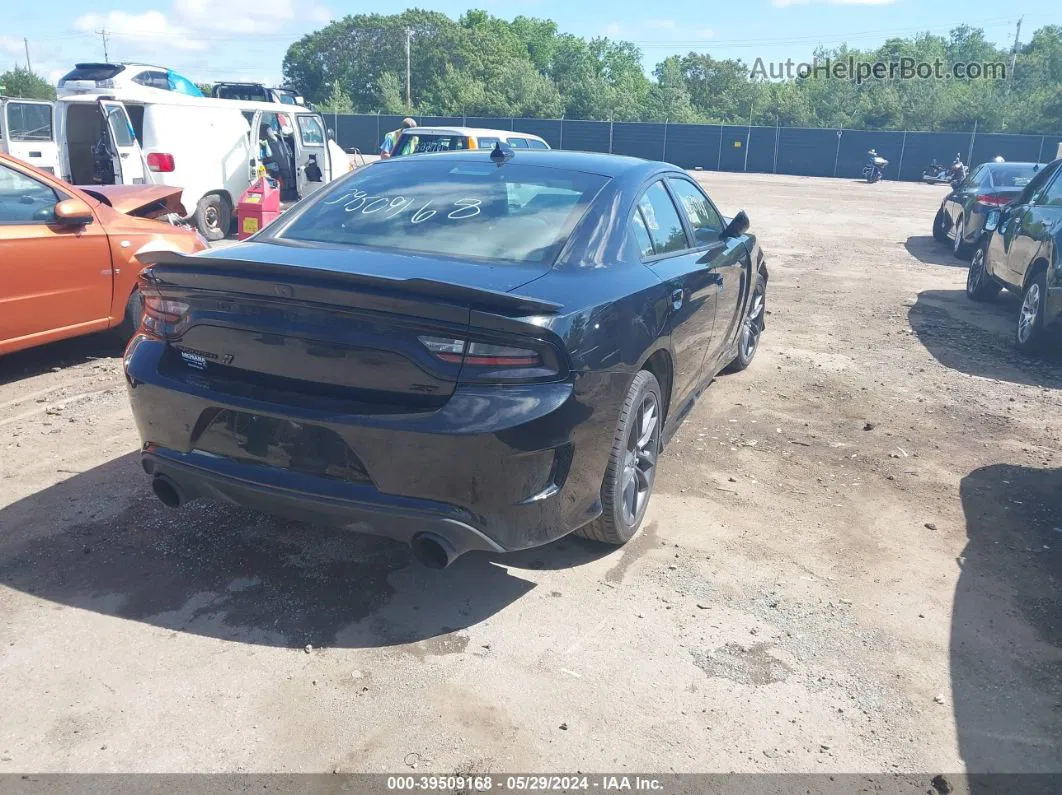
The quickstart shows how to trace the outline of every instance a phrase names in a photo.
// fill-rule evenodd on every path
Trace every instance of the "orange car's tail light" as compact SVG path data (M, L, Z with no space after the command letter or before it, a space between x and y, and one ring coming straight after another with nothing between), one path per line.
M149 169L154 172L162 172L166 173L175 171L175 160L173 155L168 153L159 153L153 152L148 154L146 158Z

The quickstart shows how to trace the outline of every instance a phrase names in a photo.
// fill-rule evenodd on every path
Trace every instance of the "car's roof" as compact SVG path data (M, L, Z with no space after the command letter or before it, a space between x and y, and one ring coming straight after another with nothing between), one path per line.
M1010 166L1019 166L1033 168L1042 168L1049 164L1043 163L1019 161L1008 161L1000 162L990 161L985 164L990 168L1004 168Z
M634 172L643 172L647 176L658 171L683 171L678 167L664 162L650 161L633 157L600 153L565 150L521 150L515 150L510 162L592 173L616 179ZM490 157L489 149L417 154L416 158L398 158L393 162L413 162L434 158L446 158L469 161L482 161Z
M516 130L509 130L453 126L419 126L402 130L404 133L417 134L429 133L436 134L464 135L475 137L488 137L517 136L533 138L543 140L537 135Z

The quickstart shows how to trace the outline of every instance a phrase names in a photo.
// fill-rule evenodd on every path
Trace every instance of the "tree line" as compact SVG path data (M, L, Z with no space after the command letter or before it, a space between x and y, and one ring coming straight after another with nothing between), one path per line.
M347 15L291 44L283 61L284 80L325 111L452 116L500 116L629 121L665 121L869 129L971 131L1054 134L1062 132L1062 26L1043 26L1014 54L987 41L982 30L961 24L945 36L928 34L888 39L877 49L823 48L814 53L819 62L894 63L906 58L918 63L1005 64L1006 79L845 79L814 77L764 78L762 65L695 52L667 57L646 75L640 50L633 43L600 37L589 40L559 31L552 20L519 16L510 22L473 9L455 21L442 13L413 9L397 15ZM46 99L55 98L55 88L28 70L17 68L0 75L0 94ZM406 37L410 42L410 109L406 102Z
M771 80L740 59L719 59L704 51L666 57L647 76L637 45L602 37L588 39L561 32L552 20L519 16L510 22L475 9L454 20L441 13L415 9L396 15L356 15L337 20L291 44L282 64L285 81L326 111L451 116L460 115L719 123L872 129L971 130L1041 133L1062 132L1062 26L1044 26L1014 55L990 43L980 29L960 24L947 36L927 34L889 39L876 49L820 48L814 55L819 61L898 62L904 58L919 62L1005 64L1006 79L982 80L873 78L863 81L810 76ZM410 109L406 102L407 35L410 42Z

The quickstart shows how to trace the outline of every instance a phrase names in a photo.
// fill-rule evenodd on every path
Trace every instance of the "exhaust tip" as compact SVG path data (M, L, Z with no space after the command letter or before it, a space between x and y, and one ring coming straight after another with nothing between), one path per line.
M436 569L445 569L456 559L457 555L450 544L443 538L431 533L422 533L413 537L411 544L412 553L416 560L427 568Z
M152 490L161 502L168 507L173 508L179 507L182 502L181 495L175 484L168 478L162 475L158 475L152 481Z

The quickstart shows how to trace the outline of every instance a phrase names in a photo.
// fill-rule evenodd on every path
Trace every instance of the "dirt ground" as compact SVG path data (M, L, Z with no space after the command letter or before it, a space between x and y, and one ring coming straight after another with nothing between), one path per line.
M172 512L153 499L135 453L138 444L120 374L120 350L103 338L74 341L0 359L0 771L375 771L433 773L476 771L1062 772L1062 460L1062 363L1021 358L1010 346L1016 298L975 306L963 296L965 269L927 235L943 187L708 173L699 176L725 211L747 210L769 258L768 329L753 367L714 383L665 452L645 528L626 548L612 551L574 538L510 557L470 555L445 572L424 570L392 542L280 521L226 506L194 503Z

